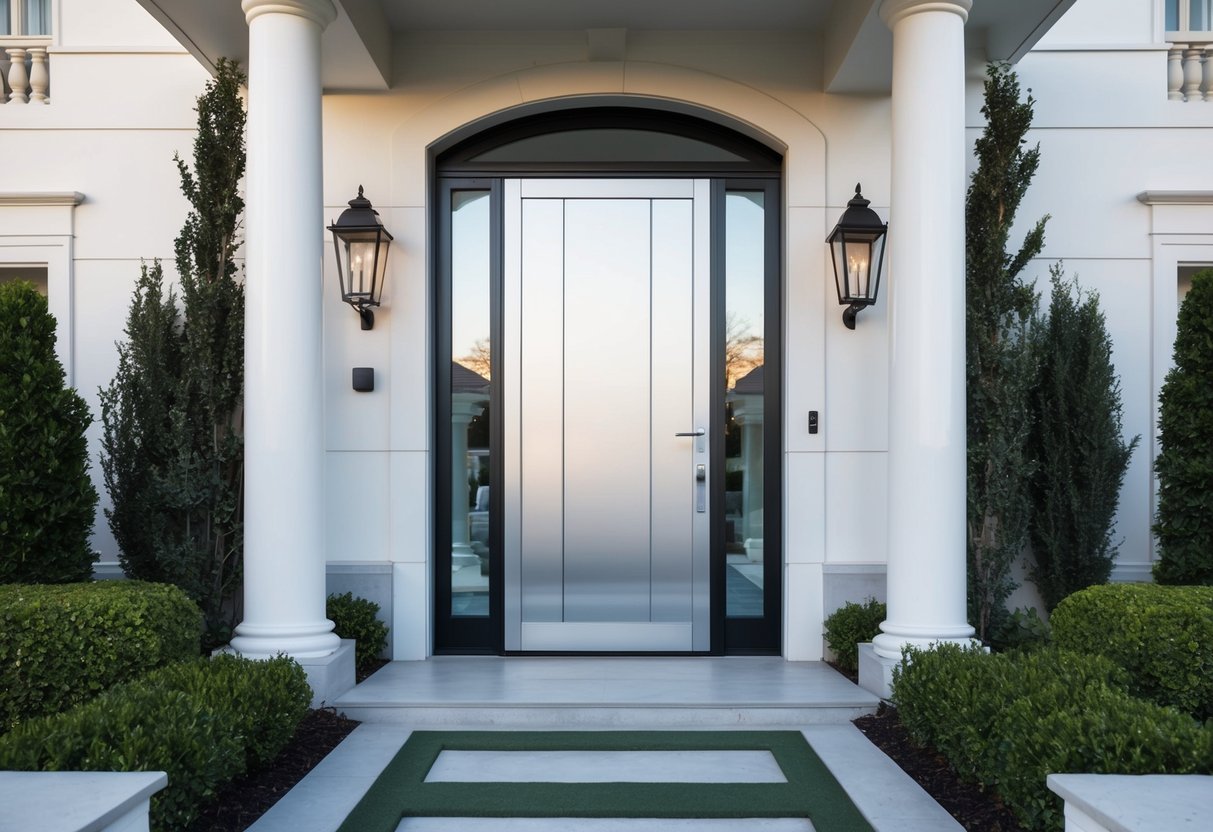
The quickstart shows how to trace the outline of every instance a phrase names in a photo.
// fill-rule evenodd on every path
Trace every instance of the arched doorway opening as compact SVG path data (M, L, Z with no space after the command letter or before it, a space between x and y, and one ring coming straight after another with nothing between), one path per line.
M748 134L687 113L643 107L580 107L525 115L450 137L434 152L435 442L435 652L546 653L679 653L778 652L781 614L780 279L781 155Z

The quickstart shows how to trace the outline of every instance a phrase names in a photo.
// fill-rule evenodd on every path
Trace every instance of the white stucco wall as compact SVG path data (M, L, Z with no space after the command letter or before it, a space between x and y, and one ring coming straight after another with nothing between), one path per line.
M431 645L432 381L427 147L464 124L519 105L571 96L646 97L683 102L747 122L786 150L784 241L785 656L795 659L820 658L822 616L839 600L825 586L840 574L878 583L887 546L886 483L889 292L861 315L855 332L844 329L823 241L858 182L883 217L890 202L889 102L885 97L827 95L821 91L821 46L812 35L779 32L629 32L625 60L589 62L584 32L446 33L398 37L390 92L325 96L324 218L335 218L361 184L394 235L390 277L374 331L360 331L354 313L339 301L328 234L316 228L317 250L324 256L327 546L330 563L391 565L395 657L423 658ZM1205 149L1213 120L1207 102L1168 102L1159 0L1080 0L1017 70L1038 101L1032 138L1042 144L1042 166L1021 209L1021 229L1045 212L1052 214L1045 253L1029 269L1045 284L1049 264L1064 259L1067 272L1101 294L1121 378L1126 434L1144 437L1128 473L1118 521L1123 576L1141 575L1150 562L1151 473L1154 404L1173 338L1176 264L1213 261L1213 206L1143 206L1136 194L1154 189L1213 189L1213 163ZM36 212L0 206L0 257L30 258L31 244L53 245L52 305L70 309L72 379L98 414L97 389L109 381L140 258L162 257L171 271L172 242L186 213L171 155L190 151L194 101L208 76L133 0L61 0L52 55L52 104L0 107L1 191L78 191L86 196L79 208ZM971 54L967 121L971 141L981 132L981 55ZM375 367L376 391L362 395L350 389L350 368ZM117 559L113 542L100 515L95 542L105 561ZM806 432L809 410L821 412L820 434Z
M121 338L140 261L161 257L172 274L173 242L185 216L186 204L179 192L173 154L178 151L187 159L192 151L193 103L209 75L133 0L61 0L54 8L50 104L0 104L0 193L79 192L85 198L77 208L54 209L53 224L36 218L50 216L52 210L0 205L0 264L44 256L50 265L49 304L59 317L72 316L71 332L59 332L71 379L99 420L98 388L109 383L116 365L115 341ZM92 475L102 498L93 543L103 562L116 562L116 549L101 512L108 503L95 454ZM99 421L88 434L94 450L99 446Z

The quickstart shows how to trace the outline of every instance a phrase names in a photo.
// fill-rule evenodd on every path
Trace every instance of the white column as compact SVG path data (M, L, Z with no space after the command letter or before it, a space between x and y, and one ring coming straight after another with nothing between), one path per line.
M322 262L323 252L320 35L336 14L330 0L242 0L249 28L249 77L246 239L245 404L245 511L244 618L231 645L239 653L259 658L285 653L297 658L316 658L334 653L340 643L325 615L325 548L322 412Z
M973 634L966 615L966 470L964 209L967 144L964 129L964 26L972 0L884 0L879 11L894 33L892 105L892 181L890 221L890 345L888 617L873 643L878 657L898 659L902 646L964 640Z
M742 524L741 535L748 560L760 563L763 559L764 517L764 465L763 461L764 429L764 409L762 396L753 394L736 394L734 401L734 419L741 431L741 453L743 476L742 505Z

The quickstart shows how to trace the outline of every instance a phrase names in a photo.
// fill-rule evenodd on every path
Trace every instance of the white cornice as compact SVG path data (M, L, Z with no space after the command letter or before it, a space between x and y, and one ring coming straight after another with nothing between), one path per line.
M1201 190L1184 191L1180 190L1157 190L1155 191L1143 191L1137 195L1137 199L1144 204L1149 205L1213 205L1213 191Z
M82 203L85 198L83 194L79 192L40 191L22 192L6 192L0 191L0 207L18 206L23 207L76 206Z

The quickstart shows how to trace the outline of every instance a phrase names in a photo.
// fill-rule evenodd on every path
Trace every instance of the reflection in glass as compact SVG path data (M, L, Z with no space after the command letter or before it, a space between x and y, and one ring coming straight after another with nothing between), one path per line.
M760 191L729 191L725 199L725 371L726 375L724 509L726 568L726 614L730 617L763 617L763 491L764 479L763 456L764 289L765 262L764 239L764 194Z
M520 162L571 163L621 162L639 163L684 162L712 163L743 162L746 158L709 143L688 137L648 130L595 128L555 132L520 139L478 154L472 161L487 163L516 163Z
M50 0L25 0L24 11L24 30L21 34L32 35L47 35L51 34L50 25Z
M485 616L489 615L490 512L489 483L490 468L489 397L491 372L490 313L490 232L489 195L488 191L457 191L452 194L451 241L451 357L451 541L451 611L453 616Z
M1190 31L1208 31L1210 28L1211 17L1210 13L1213 2L1210 0L1190 0L1189 15L1189 25L1188 27Z

